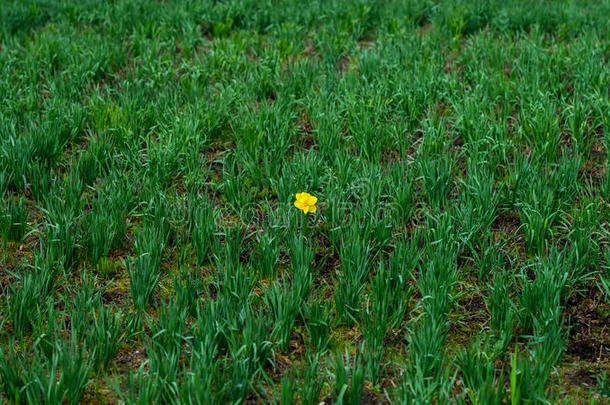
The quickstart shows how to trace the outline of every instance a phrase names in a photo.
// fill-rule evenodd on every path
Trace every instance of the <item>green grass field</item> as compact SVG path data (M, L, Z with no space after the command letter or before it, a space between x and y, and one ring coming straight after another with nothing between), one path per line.
M241 403L448 404L610 403L610 0L470 0L171 0L0 0L0 403L236 404ZM316 196L315 213L295 207L297 192ZM313 201L299 197L298 207L313 212Z

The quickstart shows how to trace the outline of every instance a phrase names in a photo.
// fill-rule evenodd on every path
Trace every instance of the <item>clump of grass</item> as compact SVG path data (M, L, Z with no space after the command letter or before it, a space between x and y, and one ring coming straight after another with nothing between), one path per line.
M126 263L129 275L132 298L135 307L139 310L144 310L150 301L160 279L162 254L166 243L166 239L161 230L151 225L146 225L137 233L135 249L138 256Z
M3 204L2 211L0 211L0 238L3 244L6 244L9 240L19 242L23 240L27 229L28 209L24 198L17 198L10 196L6 205Z
M371 250L369 243L359 231L356 226L352 226L345 231L345 235L342 241L342 246L340 254L341 260L341 270L338 276L337 285L337 289L335 295L335 303L338 315L342 320L348 324L355 323L360 312L362 294L365 288L365 283L370 270Z

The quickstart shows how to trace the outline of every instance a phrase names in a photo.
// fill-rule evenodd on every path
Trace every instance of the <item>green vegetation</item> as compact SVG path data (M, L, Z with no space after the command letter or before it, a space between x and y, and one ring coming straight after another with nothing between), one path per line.
M0 403L224 404L229 403L461 403L465 404L596 403L610 401L610 167L610 1L454 0L191 0L183 1L3 0L0 15ZM306 214L294 206L295 195L303 191L318 198L315 211Z

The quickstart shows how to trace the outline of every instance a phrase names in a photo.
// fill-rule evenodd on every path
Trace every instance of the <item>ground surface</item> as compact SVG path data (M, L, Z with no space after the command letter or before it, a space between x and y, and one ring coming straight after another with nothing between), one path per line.
M0 371L1 402L90 403L349 403L601 403L610 396L610 198L609 1L566 1L347 1L238 0L230 1L74 1L3 0L0 10ZM292 204L300 191L317 196L316 213L304 214Z

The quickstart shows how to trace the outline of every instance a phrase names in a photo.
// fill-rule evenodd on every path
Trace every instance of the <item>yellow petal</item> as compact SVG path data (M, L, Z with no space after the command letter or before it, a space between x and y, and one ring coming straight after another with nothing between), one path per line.
M313 205L309 207L309 212L314 213L315 213L317 209L315 205Z
M314 196L310 195L309 196L307 202L310 205L315 205L318 200L318 198Z

